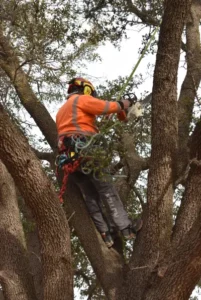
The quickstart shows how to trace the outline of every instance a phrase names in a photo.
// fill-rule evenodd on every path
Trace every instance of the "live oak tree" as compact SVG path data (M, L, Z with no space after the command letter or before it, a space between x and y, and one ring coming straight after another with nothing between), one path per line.
M108 299L188 299L191 293L201 276L201 234L200 215L201 211L200 198L201 191L200 144L201 125L198 121L191 136L191 124L193 120L193 110L201 77L201 55L199 29L201 10L200 2L196 0L171 0L164 3L154 1L152 8L147 1L137 1L135 6L132 1L117 1L115 5L110 1L95 1L88 3L88 16L92 21L92 31L82 27L76 14L81 9L76 5L72 7L67 1L2 1L0 32L1 101L0 110L0 155L2 172L0 190L1 215L12 216L12 223L8 217L1 218L0 225L2 232L1 252L6 251L6 260L0 259L0 281L3 287L5 299L14 299L18 288L21 294L21 299L36 299L37 285L28 274L32 273L27 261L27 251L19 216L12 177L25 206L30 209L36 224L40 246L43 282L43 299L73 299L72 271L79 276L82 270L73 270L69 227L75 231L97 277L100 285ZM158 26L162 17L159 36L157 55L154 74L151 113L151 157L140 157L137 150L135 137L129 130L121 135L121 142L127 150L122 161L123 172L128 175L127 180L119 181L116 184L124 189L123 200L127 204L129 192L133 188L142 170L148 169L147 200L141 202L144 225L134 244L129 257L122 255L122 246L117 238L114 248L107 249L95 228L88 214L80 192L74 182L70 181L65 198L64 210L60 207L50 171L45 173L39 160L49 160L52 168L56 152L56 141L57 137L55 124L43 101L51 97L53 101L63 95L60 85L63 81L62 77L65 72L70 76L75 74L77 59L95 59L94 49L103 38L118 41L126 25L126 20L133 26L140 21L149 26ZM28 138L28 133L15 111L22 105L34 120L52 151L42 153L35 149L33 141ZM177 77L181 48L186 51L187 72L178 98L177 93ZM109 6L114 23L120 9L123 14L114 37L108 29L111 23L105 22L103 17L93 22L93 17L98 13L107 14ZM173 205L175 192L178 184L182 184L184 191L180 198L181 203L175 218ZM182 35L185 27L186 43L182 43ZM93 298L93 284L87 294ZM15 109L11 108L12 101L19 106ZM129 16L133 16L133 21L129 21ZM20 229L12 229L13 224ZM80 8L85 9L85 3ZM87 281L87 275L82 277ZM101 36L100 27L103 31Z

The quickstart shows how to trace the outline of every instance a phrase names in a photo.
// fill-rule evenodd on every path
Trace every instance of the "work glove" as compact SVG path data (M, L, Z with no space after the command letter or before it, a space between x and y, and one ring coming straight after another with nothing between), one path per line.
M119 103L121 106L122 110L118 113L117 112L117 116L120 121L127 122L128 120L127 115L129 106L130 108L132 104L128 99L121 99L123 100L119 101Z

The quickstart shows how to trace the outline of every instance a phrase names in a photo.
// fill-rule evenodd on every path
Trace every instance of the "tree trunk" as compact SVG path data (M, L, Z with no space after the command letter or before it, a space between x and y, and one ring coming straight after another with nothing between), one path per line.
M0 300L5 300L5 298L4 298L2 290L0 288Z
M128 284L121 299L145 299L145 294L149 295L148 289L148 285L157 269L157 267L164 259L165 254L169 251L172 227L173 187L175 171L177 148L177 76L180 53L181 41L181 37L184 26L191 2L190 0L169 0L166 5L163 20L161 25L156 63L154 75L152 109L152 149L148 182L148 203L147 212L143 228L136 243L130 265L130 271L128 274Z
M72 273L69 228L63 211L60 206L58 198L54 190L54 187L48 179L41 167L40 161L36 157L31 150L26 140L21 135L9 119L1 105L0 108L0 156L8 169L10 171L21 194L33 213L38 228L41 247L41 251L44 279L44 300L51 300L73 299Z
M40 250L40 246L38 236L38 232L36 226L35 227L35 228L26 234L26 238L30 265L34 282L35 289L36 295L38 300L42 300L43 298L43 279L42 266Z
M190 172L187 179L187 183L185 193L173 233L171 255L167 256L166 263L158 268L157 274L153 276L151 289L144 299L148 300L152 299L157 300L161 299L182 300L188 300L195 286L198 282L201 276L201 209L200 205L199 205L201 197L201 148L201 121L196 126L196 127L192 137L191 154L192 159ZM187 211L189 207L191 214Z
M38 236L38 232L36 224L32 214L29 208L24 202L20 194L19 207L20 205L20 210L23 215L25 225L25 234L28 252L30 265L34 283L36 295L38 300L42 300L43 294L43 286L42 281L43 277L42 270L41 256L40 249L40 244Z
M5 299L12 300L18 299L21 300L35 300L37 299L35 294L32 276L31 276L25 240L19 212L14 183L12 178L1 161L0 162L0 175L1 173L0 182L0 246L0 281L3 287L4 295Z
M187 52L187 72L184 80L182 85L179 99L178 104L178 124L179 142L178 161L178 165L177 176L181 177L180 181L183 179L184 173L189 159L188 146L190 126L192 119L192 113L196 95L200 83L201 77L201 57L200 34L199 29L201 14L201 3L197 0L193 0L189 14L186 26Z

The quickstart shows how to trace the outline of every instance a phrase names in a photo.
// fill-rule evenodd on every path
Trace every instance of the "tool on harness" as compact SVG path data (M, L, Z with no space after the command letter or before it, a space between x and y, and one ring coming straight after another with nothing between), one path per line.
M63 165L68 163L69 161L70 163L69 158L66 153L64 153L59 155L56 157L55 165L59 168L61 169Z

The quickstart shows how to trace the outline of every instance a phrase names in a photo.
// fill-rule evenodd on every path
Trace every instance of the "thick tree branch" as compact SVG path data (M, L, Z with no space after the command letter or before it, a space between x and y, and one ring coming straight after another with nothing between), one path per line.
M192 4L188 19L186 26L187 49L187 73L182 85L179 99L178 104L178 114L179 122L178 126L179 140L178 165L177 176L182 176L182 174L186 168L188 161L188 144L189 136L190 124L192 120L192 113L197 91L201 80L201 57L200 36L199 29L201 14L201 3L197 0L193 0Z
M53 152L43 152L39 151L36 149L32 148L32 150L35 154L40 160L45 160L49 162L51 162L54 158L55 157Z
M143 24L155 26L160 26L160 21L152 17L149 13L149 11L143 10L143 11L138 9L132 2L131 0L126 0L125 5L126 3L126 7L129 11L129 12L133 13L141 20ZM181 44L181 48L185 53L187 49L187 47L186 45L183 41Z
M31 209L37 224L41 246L41 251L44 279L44 299L54 300L59 299L63 300L65 299L73 299L72 271L70 245L70 237L69 228L64 213L61 208L53 186L41 168L41 164L32 151L26 140L13 125L8 116L0 104L0 156L9 171L12 172L12 176L22 196L27 204ZM55 284L57 287L55 290Z
M43 276L41 258L40 248L40 244L38 236L38 231L33 215L31 211L25 203L23 198L22 197L19 193L19 191L17 191L19 207L20 207L20 211L23 216L24 225L26 232L26 240L28 252L29 260L29 264L31 268L31 273L33 277L35 290L36 292L36 296L38 300L42 300L43 298Z
M160 22L152 17L149 13L149 12L144 10L144 11L139 10L132 2L131 0L126 0L125 2L127 7L130 12L135 14L138 18L140 18L143 23L148 25L159 26L160 24Z
M32 148L32 150L38 158L38 159L43 160L45 160L49 162L52 169L53 170L55 170L56 166L55 165L55 153L53 152L41 152L36 149Z
M7 299L12 299L17 298L20 300L33 300L37 299L34 289L33 279L31 275L31 271L29 268L29 264L24 235L19 212L15 187L13 180L3 164L0 159L0 231L0 270L5 275L3 280L0 280L3 285L4 293Z
M148 182L148 190L147 217L144 221L144 225L135 244L135 250L132 257L131 266L133 268L149 265L153 265L162 259L170 245L170 240L172 228L173 185L174 179L174 168L177 150L177 116L175 112L177 111L177 76L181 44L181 37L188 12L191 4L191 0L169 0L166 4L163 20L161 25L158 46L158 50L154 75L152 106L152 149ZM130 272L128 277L136 280L127 280L130 282L129 287L130 291L135 299L143 299L144 288L151 273L144 269L137 269ZM133 288L133 286L138 286L137 292Z
M173 247L176 249L180 244L186 236L189 236L189 232L194 225L195 220L198 218L201 213L201 169L199 164L194 163L190 165L190 170L186 186L184 198L182 201L178 214L175 227L173 233ZM200 161L201 159L201 121L197 124L192 136L191 149L191 157L190 157L193 162L195 160Z
M121 178L116 181L116 186L122 200L124 204L126 204L128 197L129 194L131 190L134 186L141 172L142 171L148 169L148 159L143 158L138 155L135 148L135 144L134 139L132 135L125 132L122 136L122 141L125 151L125 158L124 158L126 166L123 170L126 170L127 178Z
M188 300L195 286L198 282L201 276L201 223L200 221L201 217L201 213L195 218L192 229L186 234L184 239L181 241L179 245L174 247L172 252L172 256L168 256L165 265L161 264L161 265L156 266L155 273L155 278L152 278L152 290L145 294L143 299L148 300L150 299L159 300L161 299L161 292L162 290L163 298L165 300L176 300L180 299L184 300ZM201 176L201 171L198 175Z

